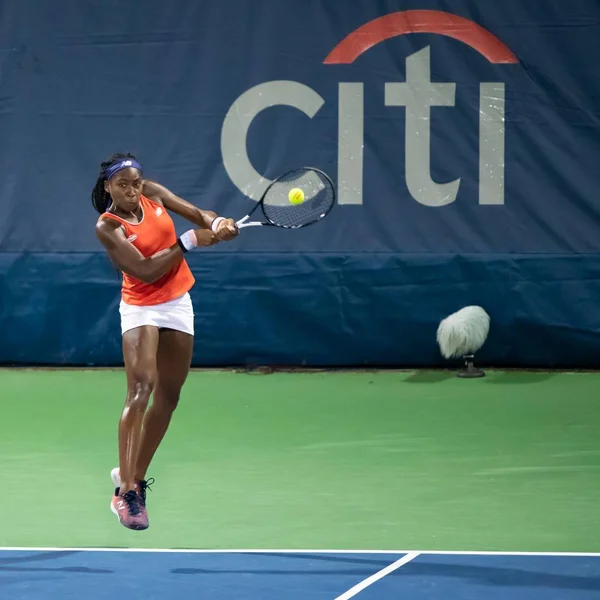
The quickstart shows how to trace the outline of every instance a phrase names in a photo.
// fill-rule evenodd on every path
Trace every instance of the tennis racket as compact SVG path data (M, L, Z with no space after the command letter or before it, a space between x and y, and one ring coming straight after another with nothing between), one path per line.
M326 216L334 205L336 197L336 191L332 181L326 173L314 168L305 167L289 171L275 179L268 187L252 211L235 223L239 229L254 226L273 226L291 229L303 227L316 223ZM291 191L296 189L301 190L304 196L303 202L295 204L291 203L289 195ZM264 220L249 221L250 218L260 207Z

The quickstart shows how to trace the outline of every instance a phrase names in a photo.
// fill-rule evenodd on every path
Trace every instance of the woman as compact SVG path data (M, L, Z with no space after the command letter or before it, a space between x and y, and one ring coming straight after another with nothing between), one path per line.
M96 225L96 234L112 262L123 274L120 310L124 361L127 378L127 394L119 425L119 467L111 473L115 489L110 507L125 527L136 530L147 529L149 525L146 507L147 469L167 429L189 371L193 351L194 317L189 292L195 281L183 255L196 247L210 246L237 237L238 230L233 220L220 217L210 211L203 211L182 199L158 183L143 179L142 167L132 154L116 154L102 164L100 175L92 192L92 203L100 215ZM177 238L173 221L167 211L172 211L198 226ZM154 400L149 408L151 394Z

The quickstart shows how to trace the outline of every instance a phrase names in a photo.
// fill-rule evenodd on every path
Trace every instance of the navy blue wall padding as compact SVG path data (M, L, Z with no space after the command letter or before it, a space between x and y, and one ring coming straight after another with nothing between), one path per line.
M196 315L195 366L258 364L319 366L444 365L434 336L440 319L468 304L481 304L491 316L491 332L479 360L496 365L597 366L600 362L600 9L597 0L503 0L315 1L267 0L261 3L182 0L167 2L5 0L0 5L0 276L1 364L113 365L122 363L118 309L120 281L93 234L97 216L89 199L102 160L115 151L134 152L145 165L146 174L200 207L239 219L255 204L232 181L221 150L222 125L233 102L255 85L278 80L295 81L311 88L325 101L312 119L290 106L275 106L257 114L248 131L247 152L254 169L269 178L306 163L324 169L338 185L339 96L341 83L363 83L364 129L362 204L338 204L324 221L300 231L248 228L236 241L188 254L197 283L192 292ZM431 177L436 183L461 179L456 201L444 206L425 206L413 198L406 181L406 108L385 105L385 84L406 82L407 60L429 47L432 83L456 83L455 106L431 107ZM408 10L437 10L463 17L486 29L516 55L517 63L492 63L469 45L445 35L422 33L397 36L371 47L352 64L323 64L330 51L349 34L377 17ZM495 82L504 85L504 204L480 205L480 104L480 83ZM176 217L179 233L189 226Z

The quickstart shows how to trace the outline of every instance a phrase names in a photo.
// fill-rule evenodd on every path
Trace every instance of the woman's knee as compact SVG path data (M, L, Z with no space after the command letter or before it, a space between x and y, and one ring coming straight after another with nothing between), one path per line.
M155 379L154 374L141 372L133 375L130 379L128 387L127 404L130 408L144 410L147 408L150 397L154 389Z
M153 403L158 409L172 412L176 409L179 403L181 388L178 386L170 386L158 385L154 393Z

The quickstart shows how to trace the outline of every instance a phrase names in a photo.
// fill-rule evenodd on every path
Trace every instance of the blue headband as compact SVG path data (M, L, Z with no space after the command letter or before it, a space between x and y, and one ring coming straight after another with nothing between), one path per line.
M134 159L127 158L129 159L123 159L116 162L107 167L105 171L105 176L107 180L108 180L119 171L128 168L134 168L142 172L142 166Z

